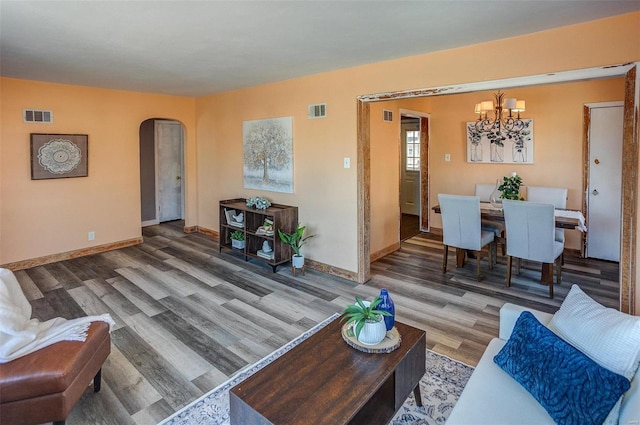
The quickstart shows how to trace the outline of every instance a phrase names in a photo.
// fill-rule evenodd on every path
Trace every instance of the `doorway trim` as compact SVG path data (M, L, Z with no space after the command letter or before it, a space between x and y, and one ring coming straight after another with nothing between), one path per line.
M624 110L622 190L623 197L622 212L622 241L620 271L620 310L630 314L635 314L636 275L635 270L636 246L636 213L638 178L638 109L640 101L639 91L640 87L639 75L636 70L640 62L632 62L598 67L497 80L401 91L362 95L357 97L357 211L358 235L357 240L358 262L357 281L362 284L370 279L370 205L370 109L369 102L490 90L601 78L625 77L625 105Z

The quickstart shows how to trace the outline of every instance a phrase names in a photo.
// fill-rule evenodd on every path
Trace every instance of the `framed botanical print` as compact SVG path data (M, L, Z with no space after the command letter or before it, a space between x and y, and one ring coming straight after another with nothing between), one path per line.
M497 127L493 128L489 131L483 132L477 129L475 122L467 122L467 162L472 163L487 163L530 164L534 164L534 154L533 119L523 119L523 129L518 132L510 132L502 128Z
M31 133L31 180L67 178L74 177L84 177L88 176L88 135L84 134L47 134Z

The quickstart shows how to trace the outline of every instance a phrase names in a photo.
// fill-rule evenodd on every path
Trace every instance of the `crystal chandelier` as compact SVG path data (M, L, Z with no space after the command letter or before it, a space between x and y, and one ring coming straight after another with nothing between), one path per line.
M495 104L493 100L483 101L475 105L475 113L480 114L475 125L477 131L482 133L507 131L506 132L517 136L526 127L523 121L520 117L520 112L525 112L525 101L512 98L504 98L504 94L499 91L494 94L495 98ZM494 116L492 120L489 116L490 111L494 111Z

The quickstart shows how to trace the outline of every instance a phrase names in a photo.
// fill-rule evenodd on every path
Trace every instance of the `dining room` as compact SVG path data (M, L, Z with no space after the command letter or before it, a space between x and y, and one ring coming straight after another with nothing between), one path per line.
M474 161L470 156L470 140L468 126L476 122L475 104L494 99L497 90L484 91L374 102L370 103L371 201L371 225L370 248L371 258L377 258L400 247L399 230L399 182L402 166L399 123L383 122L383 110L406 110L419 111L429 117L429 133L423 136L423 145L426 175L422 179L423 204L420 211L427 216L428 227L421 230L437 235L442 235L442 217L430 208L438 204L438 194L473 195L476 183L494 185L505 177L515 173L522 178L522 195L526 199L528 187L566 188L566 209L584 211L586 204L584 193L586 159L585 154L585 105L625 100L624 77L607 78L503 89L505 97L526 100L526 109L520 113L523 120L528 120L530 127L526 161L513 161L514 141L505 140L503 161L493 159L486 145L483 161ZM565 249L584 256L585 232L573 229L565 230Z

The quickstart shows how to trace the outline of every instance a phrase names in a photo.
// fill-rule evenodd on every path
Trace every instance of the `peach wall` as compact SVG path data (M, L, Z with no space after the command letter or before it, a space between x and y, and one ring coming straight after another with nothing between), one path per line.
M400 199L401 147L400 135L401 127L401 109L423 114L427 114L430 109L431 98L416 98L393 101L375 102L371 104L370 122L371 142L370 156L371 160L371 182L370 186L371 218L370 253L374 254L382 251L387 252L391 248L398 245L400 241L399 233ZM393 111L394 121L390 123L382 121L382 114L385 109Z
M198 140L198 170L200 193L199 214L201 227L218 230L218 202L225 198L264 196L272 202L299 206L299 221L307 226L309 233L318 235L302 248L308 257L338 267L353 270L356 259L354 244L357 234L356 197L356 145L354 141L356 122L356 104L355 95L343 100L343 94L350 90L351 81L336 77L339 73L330 73L312 78L313 84L303 79L198 99L196 103ZM281 117L293 117L293 154L294 194L244 189L242 170L243 159L242 140L242 121ZM327 117L322 119L307 119L307 104L324 102L328 104ZM351 169L342 168L345 156L351 159Z
M197 224L196 205L194 99L187 98L82 87L3 78L1 98L2 110L0 185L2 192L0 230L1 264L23 260L136 238L141 235L139 179L139 126L145 119L157 117L176 119L185 125L187 203L188 223ZM88 177L34 181L30 179L30 133L69 133L88 134L89 146ZM22 118L23 107L53 110L54 124L24 124ZM95 231L97 238L89 243L86 234L90 231Z
M371 104L370 115L371 146L370 150L371 162L371 193L370 197L371 207L371 221L370 250L372 254L385 249L399 242L399 219L400 215L399 204L400 197L399 188L401 154L400 147L400 115L397 100L388 102L379 102ZM394 110L393 122L383 122L383 109Z

